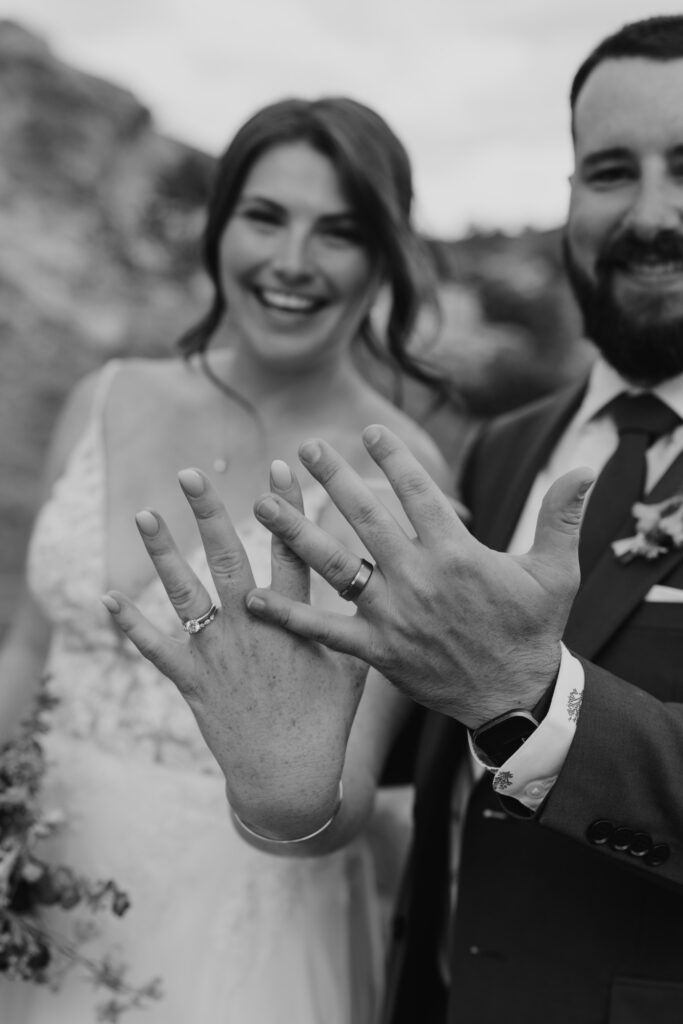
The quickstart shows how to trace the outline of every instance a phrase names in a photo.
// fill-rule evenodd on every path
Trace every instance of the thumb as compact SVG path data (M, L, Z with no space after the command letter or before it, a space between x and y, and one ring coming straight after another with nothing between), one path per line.
M537 521L534 542L530 554L537 556L549 556L554 559L575 556L578 548L579 535L586 495L594 479L594 472L585 466L564 474L553 483L544 497Z

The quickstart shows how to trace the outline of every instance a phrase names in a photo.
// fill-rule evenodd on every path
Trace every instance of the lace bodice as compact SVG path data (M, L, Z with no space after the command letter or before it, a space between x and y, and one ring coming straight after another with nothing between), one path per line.
M105 588L106 488L106 457L103 428L103 413L108 390L119 364L115 361L107 364L101 373L88 423L37 519L29 548L28 583L54 630L46 666L58 704L53 714L53 728L72 737L86 738L106 750L195 771L219 772L193 717L174 685L142 657L128 640L116 632L99 598ZM254 519L235 525L247 552L258 585L268 585L271 536ZM159 580L155 578L135 599L140 610L161 629L182 639L182 629ZM317 520L327 499L324 490L312 482L304 496L308 515ZM194 569L217 601L200 543L187 557Z

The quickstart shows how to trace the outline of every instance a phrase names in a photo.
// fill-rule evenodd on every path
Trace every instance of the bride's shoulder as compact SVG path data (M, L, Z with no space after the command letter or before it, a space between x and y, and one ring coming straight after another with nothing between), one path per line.
M204 397L205 385L203 380L186 360L176 357L130 357L107 364L101 372L111 371L107 388L105 416L110 423L116 421L122 411L129 422L138 426L139 422L183 413L188 406L192 407L201 403Z
M195 376L187 362L179 357L139 357L135 356L113 361L114 378L111 390L126 394L143 391L148 395L167 391L170 387L173 393L176 389L182 391L192 386Z

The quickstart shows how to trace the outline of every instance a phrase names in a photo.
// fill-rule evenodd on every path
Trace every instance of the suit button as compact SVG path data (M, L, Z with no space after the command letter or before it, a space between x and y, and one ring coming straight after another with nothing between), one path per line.
M605 819L600 819L593 822L588 828L586 834L588 841L595 845L601 845L607 842L610 838L613 831L613 827L612 823Z
M614 829L611 836L608 841L610 847L617 852L625 852L629 850L634 836L634 830L621 826Z
M637 832L633 835L628 852L635 857L642 857L648 854L651 850L653 845L650 836L642 832Z
M644 863L652 867L658 867L667 861L670 855L670 847L666 844L662 843L660 844L655 844L651 849L644 857Z

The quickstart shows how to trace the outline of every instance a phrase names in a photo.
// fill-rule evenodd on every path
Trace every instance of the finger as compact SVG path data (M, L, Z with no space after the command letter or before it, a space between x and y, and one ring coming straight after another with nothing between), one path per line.
M308 471L321 483L335 505L357 534L377 562L400 559L410 543L407 535L379 498L334 448L323 440L315 439L303 443L299 450L300 459Z
M320 527L309 520L300 512L276 494L268 494L257 500L254 507L254 512L258 520L275 535L301 560L312 568L340 593L352 583L361 565L361 558ZM375 580L374 572L367 586L368 591Z
M163 674L171 678L182 678L185 671L189 672L191 666L187 662L187 652L183 644L166 636L144 617L133 603L124 595L117 591L111 591L100 598L120 629L124 632L141 654Z
M594 472L588 468L584 467L567 473L554 482L544 497L537 521L534 541L530 554L537 556L560 560L571 565L575 562L578 569L577 553L581 523L586 494L594 479Z
M467 536L468 531L455 513L452 500L446 496L402 441L386 427L372 424L363 431L363 440L370 455L389 481L415 530L420 541L426 546L442 543L445 531L455 538Z
M308 602L310 598L310 571L308 565L295 554L277 535L273 533L271 541L271 588L297 601ZM271 489L301 514L304 510L303 498L297 479L287 464L281 460L276 460L271 464L270 477Z
M245 591L254 586L253 576L247 555L220 497L210 481L198 469L188 468L180 471L177 478L194 514L206 556L209 569L222 605L226 606L243 601Z
M371 645L368 625L358 616L349 616L314 608L308 604L294 602L271 590L258 589L250 592L246 600L248 610L258 618L280 626L304 638L315 641L333 650L356 657L368 662Z
M181 621L200 616L206 612L212 604L212 599L208 592L179 551L168 528L158 512L148 509L136 513L135 520L142 540L173 607Z

